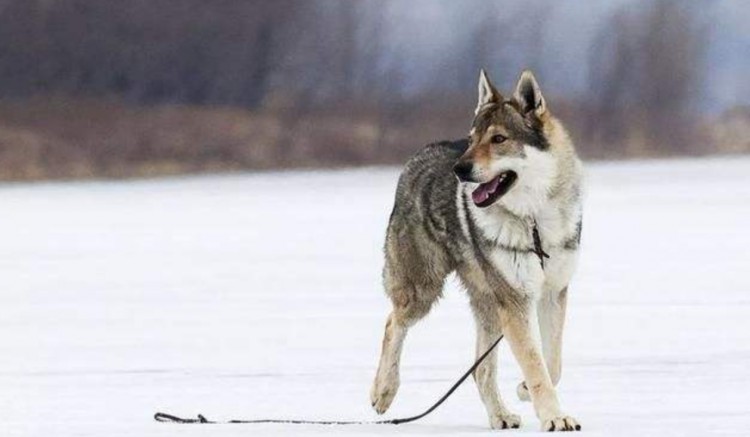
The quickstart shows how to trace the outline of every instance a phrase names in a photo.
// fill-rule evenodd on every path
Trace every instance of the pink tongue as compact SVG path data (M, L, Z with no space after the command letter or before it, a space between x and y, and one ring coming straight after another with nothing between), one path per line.
M497 177L490 181L490 182L479 185L472 193L472 198L475 204L481 203L487 200L491 194L497 190L499 182L499 177Z

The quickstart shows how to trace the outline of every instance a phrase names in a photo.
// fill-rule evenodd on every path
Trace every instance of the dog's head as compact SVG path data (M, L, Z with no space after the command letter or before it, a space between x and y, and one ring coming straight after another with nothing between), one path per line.
M552 184L557 170L554 155L550 150L549 125L553 121L534 75L528 69L522 73L511 98L506 100L490 82L486 72L482 69L479 80L479 97L471 130L469 134L469 147L454 166L454 172L460 181L471 185L473 202L480 207L488 207L505 196L506 203L517 203L520 196L534 202L534 197L544 196Z

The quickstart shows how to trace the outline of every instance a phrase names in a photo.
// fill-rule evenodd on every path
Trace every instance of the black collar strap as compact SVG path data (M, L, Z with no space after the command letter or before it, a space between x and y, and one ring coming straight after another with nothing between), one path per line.
M544 269L544 258L550 258L550 255L545 252L543 248L541 239L536 220L532 218L533 224L532 229L532 233L534 248L533 252L538 256L542 269Z

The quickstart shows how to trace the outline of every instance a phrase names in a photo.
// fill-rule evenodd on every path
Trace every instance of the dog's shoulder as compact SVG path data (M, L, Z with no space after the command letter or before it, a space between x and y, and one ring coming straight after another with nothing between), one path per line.
M410 163L412 162L420 164L449 164L452 166L455 162L468 148L468 140L463 139L451 141L447 140L430 143L423 147L410 159Z
M447 153L452 153L456 158L460 157L469 147L469 143L467 139L459 139L461 140L447 141L442 141L434 144L431 146L447 149Z
M391 222L405 221L423 224L428 223L437 231L444 233L457 223L456 208L455 202L458 183L452 169L457 160L468 147L468 140L442 141L431 143L421 148L406 164L399 178L394 208L391 218ZM456 226L456 230L461 230Z
M412 187L416 185L422 186L427 185L432 185L437 182L441 185L447 186L456 184L456 180L452 173L452 168L456 161L468 147L468 141L464 139L456 141L442 141L431 143L423 147L414 155L408 160L400 176L399 186Z

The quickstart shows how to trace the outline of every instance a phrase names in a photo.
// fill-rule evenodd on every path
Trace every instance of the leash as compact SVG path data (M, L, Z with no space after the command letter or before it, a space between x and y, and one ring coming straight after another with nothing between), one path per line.
M360 425L391 424L396 425L416 421L428 415L440 406L478 367L495 348L502 339L501 335L450 388L441 398L425 411L420 414L410 417L384 420L370 421L349 421L327 420L282 419L252 419L248 420L238 419L222 421L218 421L208 420L205 416L198 414L196 418L184 418L162 412L158 412L154 415L154 419L159 422L186 424L261 424L266 423L289 424L337 425Z

